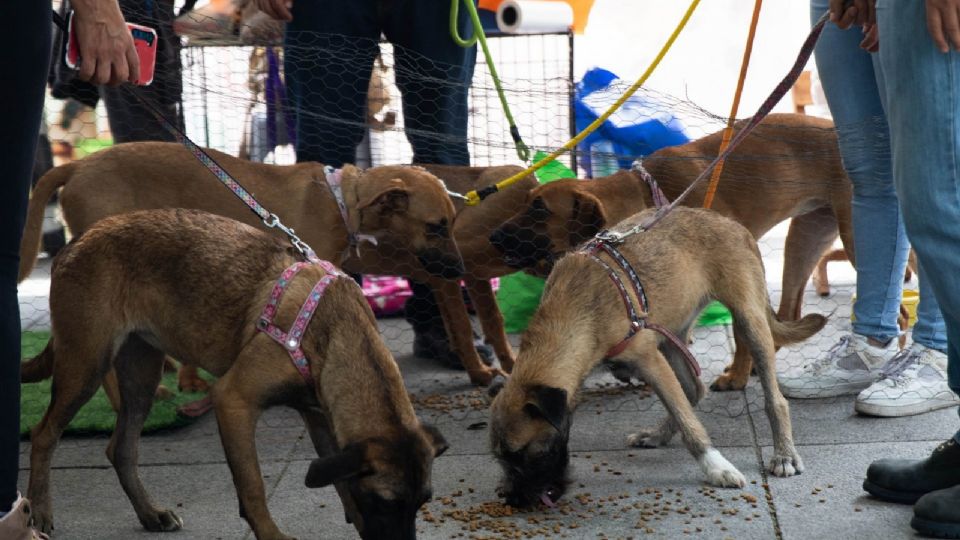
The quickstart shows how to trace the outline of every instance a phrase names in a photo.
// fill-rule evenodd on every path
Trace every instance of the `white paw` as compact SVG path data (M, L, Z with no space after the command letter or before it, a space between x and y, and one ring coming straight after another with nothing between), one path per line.
M799 456L794 453L792 456L777 455L772 458L768 467L769 472L778 477L787 477L802 473L804 471L804 467Z
M720 452L713 448L708 448L704 454L700 459L700 464L707 477L708 484L718 487L742 488L746 485L746 479L743 474L724 458Z
M659 433L659 430L653 429L644 429L635 433L628 435L626 440L628 445L632 447L649 448L656 448L662 445L662 439Z

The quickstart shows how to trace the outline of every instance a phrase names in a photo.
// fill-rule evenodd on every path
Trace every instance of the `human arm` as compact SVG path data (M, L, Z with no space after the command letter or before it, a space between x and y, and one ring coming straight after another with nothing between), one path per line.
M926 0L926 15L928 31L937 47L943 53L949 52L951 44L956 50L960 50L960 0Z
M862 26L875 23L875 8L876 0L830 0L830 20L836 24L840 29L846 29L853 25Z

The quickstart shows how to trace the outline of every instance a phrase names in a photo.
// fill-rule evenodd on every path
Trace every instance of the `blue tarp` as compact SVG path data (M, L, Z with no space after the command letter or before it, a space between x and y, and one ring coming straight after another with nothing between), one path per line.
M635 94L599 128L579 144L583 155L589 156L589 150L599 145L608 148L617 155L620 168L629 168L633 160L646 156L661 148L685 143L690 140L682 123L671 111L669 104L657 101L654 97ZM595 120L619 98L626 86L615 84L620 80L614 73L602 68L594 68L586 72L577 86L574 103L575 117L578 131L582 130Z

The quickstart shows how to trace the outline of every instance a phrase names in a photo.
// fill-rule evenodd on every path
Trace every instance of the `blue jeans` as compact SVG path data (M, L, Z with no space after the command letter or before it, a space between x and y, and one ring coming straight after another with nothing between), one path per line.
M889 132L878 83L877 57L859 48L862 32L858 27L843 31L828 22L816 48L815 55L818 71L837 130L843 163L853 185L853 224L857 275L853 332L885 342L899 334L897 320L902 293L903 277L910 249L892 173ZM911 338L919 344L942 351L947 349L946 327L931 285L922 264L919 270L920 302ZM811 17L814 22L828 9L828 0L811 0Z
M953 52L943 54L937 50L926 28L925 3L914 0L881 0L876 4L880 37L879 67L890 128L894 181L902 206L904 223L932 289L942 308L948 339L948 375L950 387L960 395L960 54ZM960 432L954 437L960 442Z

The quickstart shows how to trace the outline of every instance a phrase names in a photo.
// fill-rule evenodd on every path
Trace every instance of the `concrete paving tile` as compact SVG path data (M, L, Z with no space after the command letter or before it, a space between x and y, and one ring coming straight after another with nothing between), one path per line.
M163 539L233 539L242 537L249 529L246 522L239 517L236 494L227 464L221 463L200 465L174 465L141 467L140 472L144 484L159 506L172 508L184 521L184 530L163 534ZM57 540L125 540L131 538L157 538L157 533L145 531L141 526L113 471L108 469L82 468L52 470L52 490ZM262 465L266 485L270 488L285 466L281 462ZM275 519L282 520L284 509L270 507ZM27 486L27 472L21 472L20 479L21 486Z
M788 478L769 478L769 484L784 539L843 538L865 538L906 539L917 537L908 524L912 514L912 506L886 503L869 496L861 487L868 464L882 457L923 458L937 445L927 442L894 443L799 445L798 449L806 468L802 475ZM762 451L767 459L772 455L772 448L766 446Z

